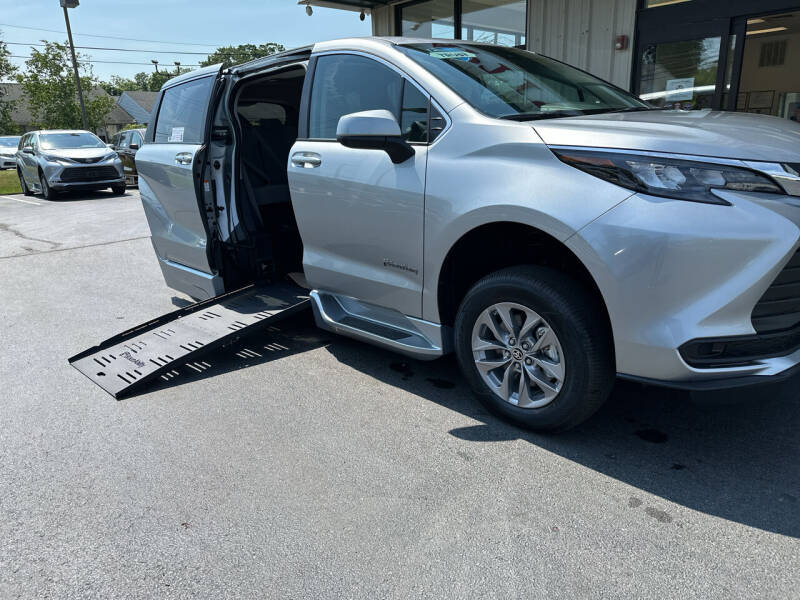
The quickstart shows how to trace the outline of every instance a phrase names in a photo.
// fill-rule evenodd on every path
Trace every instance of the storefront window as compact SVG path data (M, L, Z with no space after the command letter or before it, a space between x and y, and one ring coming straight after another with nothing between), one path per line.
M462 0L462 31L461 38L465 40L476 41L508 46L525 45L526 6L526 0Z
M453 39L455 35L455 16L453 0L429 0L401 6L401 32L403 36L427 38L442 38Z
M508 46L523 46L526 42L527 0L413 0L399 6L400 35L409 37L459 39Z
M761 16L747 19L746 35L736 108L739 111L771 115L793 120L800 121L800 70L798 66L800 59L800 12Z

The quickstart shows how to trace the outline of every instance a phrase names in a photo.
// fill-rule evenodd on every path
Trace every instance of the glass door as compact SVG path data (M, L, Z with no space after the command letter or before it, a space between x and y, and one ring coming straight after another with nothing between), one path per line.
M656 106L689 110L721 108L726 98L725 77L730 59L733 55L732 44L735 38L729 34L729 19L722 19L717 21L683 24L679 27L640 30L637 45L638 56L634 78L634 91L643 99Z

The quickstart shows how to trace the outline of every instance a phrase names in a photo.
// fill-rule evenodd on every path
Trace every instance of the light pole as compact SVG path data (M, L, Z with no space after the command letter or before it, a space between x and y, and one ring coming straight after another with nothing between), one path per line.
M151 61L154 65L155 68L155 72L158 73L158 67L159 61L154 59L151 59Z
M66 26L72 59L74 73L81 112L82 121L84 130L88 130L88 125L83 95L82 92L78 67L68 14L68 8L76 8L79 4L79 0L60 0L60 4L63 9Z
M181 74L181 62L178 61L174 61L174 63L176 67L176 76Z

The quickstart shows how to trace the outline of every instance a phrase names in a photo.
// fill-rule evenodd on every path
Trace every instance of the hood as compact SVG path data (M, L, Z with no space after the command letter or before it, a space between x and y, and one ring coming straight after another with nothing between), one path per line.
M51 156L62 157L77 160L95 159L98 160L114 151L105 146L101 148L64 149L42 149L41 152Z
M703 110L699 111L677 111L671 110L591 115L538 121L531 124L546 144L648 151L746 160L791 163L800 162L800 123L764 115Z

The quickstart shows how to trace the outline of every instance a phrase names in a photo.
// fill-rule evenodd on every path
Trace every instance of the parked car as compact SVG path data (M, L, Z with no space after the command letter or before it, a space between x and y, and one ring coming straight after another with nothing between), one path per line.
M16 162L15 155L19 144L20 136L0 136L0 169L16 168Z
M123 165L123 169L127 185L134 186L138 186L138 176L135 164L135 154L142 145L146 129L142 128L123 131L113 136L110 145L118 154Z
M582 422L605 401L616 377L684 389L720 389L774 382L797 374L800 361L800 126L764 115L656 110L624 90L560 62L524 50L457 41L365 38L325 42L227 69L209 67L173 79L161 89L156 116L136 157L142 200L166 283L197 298L211 297L253 281L278 281L293 271L303 271L318 326L423 359L434 359L454 349L466 380L488 409L518 424L540 430L561 430Z
M59 130L32 131L22 136L16 156L16 164L22 190L25 195L40 193L45 199L54 199L58 192L70 190L97 190L111 187L114 194L123 194L125 190L125 181L119 156L95 135L87 131Z

